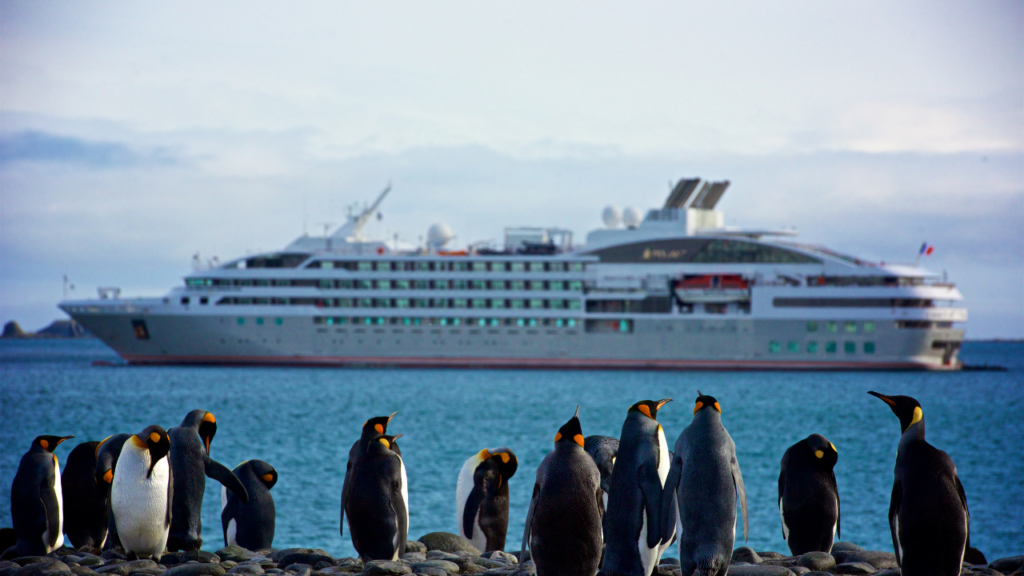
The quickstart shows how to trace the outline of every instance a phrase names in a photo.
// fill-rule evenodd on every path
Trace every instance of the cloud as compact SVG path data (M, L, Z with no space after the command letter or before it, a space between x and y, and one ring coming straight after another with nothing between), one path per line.
M21 162L34 162L75 165L99 169L132 167L147 164L158 164L167 165L179 162L167 149L158 148L146 151L138 151L123 143L91 141L73 137L51 134L46 132L30 130L8 134L0 134L0 166Z

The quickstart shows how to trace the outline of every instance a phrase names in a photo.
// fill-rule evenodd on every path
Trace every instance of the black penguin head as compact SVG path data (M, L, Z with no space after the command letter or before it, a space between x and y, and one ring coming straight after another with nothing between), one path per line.
M923 421L923 413L920 403L914 398L907 396L888 396L872 391L867 392L888 404L894 414L899 418L901 426L901 432L905 432L913 425Z
M831 469L837 462L838 458L838 454L834 445L823 436L819 434L812 434L803 441L805 446L812 457L812 461L818 462Z
M108 437L98 443L95 449L96 463L96 481L101 490L109 489L112 482L116 462L124 443L130 435L124 434L117 434Z
M657 411L665 404L673 400L670 398L666 398L659 401L644 400L636 403L628 409L627 413L638 412L653 420L657 420Z
M578 418L579 406L578 404L575 414L567 423L562 426L556 434L554 440L556 445L560 442L573 442L579 445L581 448L584 447L584 440L580 423Z
M389 422L397 413L397 411L387 416L381 416L372 418L363 423L362 430L364 437L373 437L377 435L385 435L386 433Z
M132 443L135 447L148 450L150 454L150 458L151 462L147 477L151 475L153 469L158 461L169 453L170 443L167 432L161 427L157 425L153 425L146 428L141 432L130 437L128 441Z
M367 442L366 453L369 454L373 453L380 454L394 454L395 445L395 441L404 435L400 434L391 436L382 434L376 434Z
M275 485L278 479L278 473L271 465L261 460L253 460L249 462L249 464L251 470L269 490Z
M713 397L708 395L703 395L698 389L698 396L695 402L694 412L695 416L700 410L707 408L711 408L721 414L721 409L717 400Z
M216 433L217 429L216 419L212 413L199 409L197 409L190 412L181 423L181 427L192 428L196 429L202 441L208 456L210 453L210 447L212 440Z
M57 446L64 441L75 437L73 436L60 437L48 435L36 437L33 441L30 451L53 453Z
M518 465L518 461L514 453L505 447L490 450L486 448L479 453L480 460L492 462L496 467L499 473L499 487L502 482L513 477L517 470Z

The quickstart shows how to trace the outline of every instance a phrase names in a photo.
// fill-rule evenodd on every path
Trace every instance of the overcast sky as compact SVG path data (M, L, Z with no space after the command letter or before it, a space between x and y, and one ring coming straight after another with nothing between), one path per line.
M63 274L72 277L75 297L92 297L97 286L121 286L127 296L162 295L188 271L192 253L226 258L282 247L304 231L321 234L324 223L341 223L347 204L371 200L390 180L395 188L370 232L415 243L432 222L448 222L462 242L500 238L504 225L557 225L572 228L581 242L607 204L648 208L663 203L670 180L696 176L733 181L720 206L729 225L797 226L802 239L875 260L911 261L923 240L937 247L924 265L947 274L964 292L970 312L967 337L1024 337L1024 2L1016 1L945 2L734 2L622 4L593 2L269 3L0 2L0 318L37 330L59 316Z

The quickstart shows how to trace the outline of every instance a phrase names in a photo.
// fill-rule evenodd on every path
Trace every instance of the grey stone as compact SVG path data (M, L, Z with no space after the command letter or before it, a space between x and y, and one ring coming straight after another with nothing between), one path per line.
M753 564L759 564L762 560L758 554L751 548L746 546L743 546L735 549L732 555L732 562L741 562Z
M828 569L836 565L836 559L828 553L819 551L817 552L809 552L800 556L797 562L797 565L805 567L813 571L828 571Z
M408 552L402 555L401 559L411 562L422 562L426 561L426 557L425 553L413 552Z
M432 532L421 537L418 541L425 545L428 550L440 550L453 553L464 552L471 552L478 557L481 553L469 540L458 535L445 532Z
M971 571L975 574L986 576L1005 576L1001 572L988 568L976 568Z
M417 541L413 541L407 540L406 545L406 552L415 552L426 553L428 550L425 544L421 542Z
M215 554L201 550L191 550L189 551L181 552L181 558L183 562L194 561L201 563L208 563L219 564L222 559Z
M187 563L176 566L165 571L163 576L222 576L226 571L217 563L201 563L197 562L191 564Z
M92 576L96 574L92 569L87 567L81 566L71 566L70 569L72 572L78 576Z
M240 546L232 545L220 549L214 553L222 559L222 560L240 562L254 558L257 554Z
M474 563L489 569L498 569L507 568L508 564L504 562L498 560L494 560L483 557L473 557L469 559Z
M39 576L42 572L51 571L71 572L69 567L62 561L51 558L44 557L43 561L33 562L24 565L13 572L14 576Z
M680 566L676 565L664 564L660 564L654 569L652 576L681 576L681 570Z
M300 563L294 564L286 565L285 570L293 573L297 576L312 576L312 567L308 564Z
M234 561L227 560L223 560L218 564L227 571L228 571L238 565L238 562Z
M878 571L873 565L867 562L844 562L835 566L831 571L834 574L873 574Z
M445 559L462 558L457 554L447 552L440 550L432 550L427 552L425 556L428 560L431 559Z
M383 560L373 560L366 563L362 573L368 575L395 576L412 573L411 568L398 562Z
M425 576L449 576L449 573L439 568L434 568L426 567L418 570L417 574L421 574Z
M118 559L122 560L126 560L127 558L122 552L117 549L108 549L110 550L105 550L99 555L105 560Z
M873 551L848 551L841 560L837 555L836 558L836 563L865 563L869 564L876 569L891 569L899 567L895 554L889 552Z
M265 569L265 574L270 575L282 575L287 574L287 572L281 569L275 568L271 568L269 569Z
M433 559L420 562L416 562L411 565L414 571L419 571L420 568L438 568L453 574L458 574L460 571L460 565L449 560L437 559Z
M37 576L74 576L74 573L69 570L44 570L37 572Z
M660 565L669 565L680 566L680 561L676 558L661 558L659 564Z
M133 569L129 574L129 576L161 576L165 570L158 567L151 568L147 568Z
M512 554L502 551L493 551L483 556L492 560L501 561L507 563L505 564L514 565L518 564L518 559Z
M100 566L104 564L104 561L101 557L93 555L89 555L82 558L77 563L81 566Z
M1017 571L1024 567L1024 555L1017 556L1005 557L991 561L988 565L988 568L994 570L1007 574Z
M248 563L244 564L239 564L227 571L228 574L241 574L251 576L263 576L264 571L261 565L257 563Z
M812 571L810 572L806 572L802 575L805 576L831 576L831 573L827 572L817 571Z
M16 558L12 561L22 567L32 564L46 562L50 562L57 559L45 556L24 556Z
M809 569L803 566L793 566L788 568L791 572L797 576L811 572Z
M320 549L300 548L288 548L290 549L275 550L267 556L276 563L280 564L281 561L287 556L293 554L315 554L330 557L330 554L324 550Z
M793 574L788 568L780 566L765 566L749 564L740 566L732 565L728 568L728 576L792 576Z
M521 561L517 569L513 574L516 576L532 576L536 575L536 567L532 561L528 556L525 563ZM529 553L527 550L527 557Z
M333 557L328 554L315 553L311 552L293 552L287 554L279 555L279 557L274 559L278 564L279 567L285 567L294 564L305 564L311 567L321 562L327 562L331 566L335 565L335 561Z
M787 558L784 556L780 553L772 551L758 551L757 553L760 558L765 559L778 559Z
M851 542L845 541L835 542L834 541L831 552L844 551L863 551L864 549L855 544Z

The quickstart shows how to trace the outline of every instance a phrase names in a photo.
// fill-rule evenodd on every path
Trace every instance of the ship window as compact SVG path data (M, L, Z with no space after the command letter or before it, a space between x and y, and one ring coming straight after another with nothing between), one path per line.
M348 308L352 307L353 302L352 299L346 298L336 299L335 301L337 306L340 307Z
M550 308L557 309L563 309L565 306L565 301L563 300L551 300L550 303Z
M482 290L486 289L486 285L485 281L479 280L474 280L470 282L470 288L474 290Z
M181 300L181 304L184 305L188 305L190 301L189 297L182 297Z
M319 266L323 269L333 269L334 267L334 262L332 261L321 261Z
M781 344L777 341L771 341L769 344L769 352L773 354L779 353L781 349Z
M826 322L826 331L830 333L837 333L838 329L838 323L834 321L830 321Z
M377 280L376 285L377 289L387 289L391 288L391 281L387 280Z
M582 282L580 281L570 281L569 284L569 289L572 290L578 291L582 290Z
M279 326L282 325L283 325L283 319L281 318L275 318L275 324Z
M329 289L333 287L333 281L329 280L323 279L319 281L319 288L322 289ZM259 283L259 281L256 282Z
M800 349L799 342L795 341L789 341L787 344L787 352L792 353L798 353Z
M439 308L447 308L448 299L434 299L430 302L432 302L432 307Z
M491 300L492 308L500 309L505 308L505 300L501 299L493 299L495 300Z
M525 320L521 318L517 319L516 320L516 325L520 327L523 327L525 324Z
M454 268L453 267L454 271L456 271L463 272L468 270L468 263L466 262L457 262L453 264Z
M633 332L633 321L625 319L621 320L607 320L587 319L585 322L585 332L613 333L629 333Z
M581 304L579 300L572 300L568 301L568 308L572 310L578 310L581 308Z
M418 308L425 308L429 306L429 300L427 299L417 299L413 300L413 305Z
M483 299L473 299L471 302L473 308L486 308L487 306L487 300Z
M875 342L868 341L863 343L863 349L864 353L869 354L875 354Z
M496 290L504 290L506 287L506 282L504 281L492 281L491 284L491 289Z
M467 290L467 282L464 280L454 280L450 282L453 290Z
M433 283L433 289L444 290L449 288L449 282L446 280L434 280Z
M378 271L390 271L392 268L392 263L385 261L380 261L376 263L375 268Z
M384 298L386 299L375 299L375 303L377 307L384 308L392 307L391 306L391 301L392 300Z
M429 282L426 280L417 280L413 282L413 285L415 289L428 289L429 287Z
M856 352L856 343L854 342L848 341L844 343L844 352L847 354L852 354Z
M395 300L395 306L398 308L408 308L409 306L409 299L401 299L401 298Z
M513 272L523 272L524 270L524 263L522 262L512 262L510 265L510 270Z
M549 289L552 290L560 291L565 289L565 284L561 281L551 281L549 284Z
M368 261L360 261L358 264L358 271L371 271L373 268L373 263Z
M394 283L394 288L400 290L405 290L409 289L409 280L395 280Z
M540 299L532 299L530 300L529 301L529 307L535 309L544 308L544 301Z
M510 307L514 309L522 309L524 306L524 300L518 299L514 299L510 300Z
M810 321L806 323L807 332L817 332L818 330L818 322L814 321Z
M583 264L581 263L569 263L568 268L570 272L582 272L583 270Z
M544 282L542 281L530 281L529 284L530 290L544 290Z
M525 282L520 280L514 280L510 282L510 289L515 290L525 290Z
M245 319L241 317L237 318L237 324L240 325L244 325L245 321Z
M368 298L359 298L358 301L358 307L363 308L368 308L373 306L373 300Z
M487 262L472 262L472 270L478 272L487 271Z
M132 328L136 338L142 340L147 340L150 338L145 320L140 319L136 319L131 321Z
M825 352L828 353L836 353L837 351L837 343L834 341L830 341L825 343Z
M452 300L452 307L457 308L466 308L467 304L467 299L457 298Z
M809 353L817 353L818 347L818 343L815 341L811 341L806 343L806 352Z
M366 290L372 289L373 285L372 286L372 281L368 280L357 280L355 286L357 289Z
M875 323L872 321L867 321L863 323L863 331L866 333L873 333L875 329Z
M857 325L856 322L845 322L844 327L845 332L848 333L856 333L857 329Z
M567 321L567 325L570 327L576 327L577 323L577 320L575 319L568 319Z
M536 318L532 318L527 321L528 326L533 327L537 326L538 322Z
M416 262L415 269L418 271L430 271L431 267L431 263L427 262Z
M532 262L527 264L528 270L531 272L540 272L544 271L544 264L539 262Z
M727 309L727 303L704 303L704 309L705 313L710 314L725 314Z
M201 297L200 299L200 303L201 305L205 305L208 304L209 300L208 297Z
M337 280L337 287L341 289L352 289L353 285L353 280Z
M555 322L555 326L557 327L561 327L565 324L564 323L563 319L556 319Z

